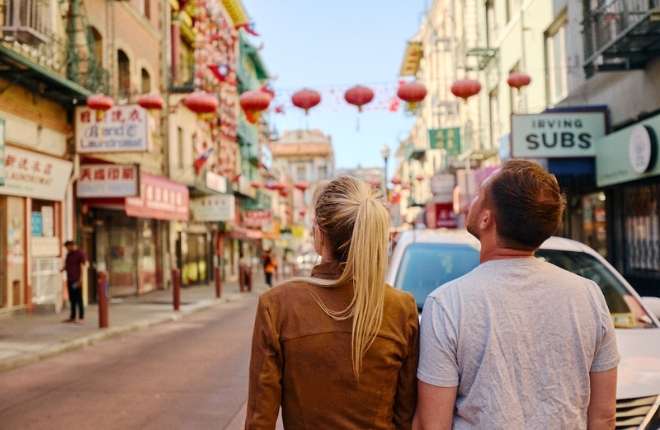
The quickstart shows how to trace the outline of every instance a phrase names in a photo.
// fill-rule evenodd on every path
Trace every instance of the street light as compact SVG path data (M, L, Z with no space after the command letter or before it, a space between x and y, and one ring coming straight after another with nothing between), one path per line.
M384 165L383 186L383 191L386 202L388 199L387 176L388 165L388 161L390 154L390 149L388 145L384 144L381 149L381 155L384 161Z

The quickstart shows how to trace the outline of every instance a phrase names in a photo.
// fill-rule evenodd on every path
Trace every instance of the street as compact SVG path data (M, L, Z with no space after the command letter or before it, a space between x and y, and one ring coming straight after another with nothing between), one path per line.
M246 398L250 340L256 296L246 296L245 300L221 304L178 321L159 325L150 329L115 338L78 351L66 353L38 363L0 374L0 421L4 429L167 429L206 428L235 429L242 428Z

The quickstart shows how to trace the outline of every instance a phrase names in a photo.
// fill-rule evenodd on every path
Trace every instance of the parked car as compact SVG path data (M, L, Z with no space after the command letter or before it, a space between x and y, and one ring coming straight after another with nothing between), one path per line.
M629 283L601 256L588 246L569 239L552 237L538 250L536 256L567 270L592 280L600 286L610 310L616 331L621 360L618 370L616 429L660 429L660 325L657 314L651 313L651 308L658 306L658 298L640 298ZM469 272L479 264L479 242L465 231L457 230L418 230L402 233L392 255L387 282L396 287L411 292L414 296L420 312L427 296L438 287Z

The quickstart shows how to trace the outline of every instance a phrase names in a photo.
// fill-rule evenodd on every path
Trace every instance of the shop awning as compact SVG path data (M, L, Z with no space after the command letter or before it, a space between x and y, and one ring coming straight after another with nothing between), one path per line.
M230 231L229 235L232 239L243 240L259 240L263 238L263 232L260 230L246 228L238 226L234 226Z
M83 102L91 92L75 82L69 80L53 71L30 60L19 53L4 45L0 45L0 78L19 84L28 88L39 94L63 104L68 105L74 105Z

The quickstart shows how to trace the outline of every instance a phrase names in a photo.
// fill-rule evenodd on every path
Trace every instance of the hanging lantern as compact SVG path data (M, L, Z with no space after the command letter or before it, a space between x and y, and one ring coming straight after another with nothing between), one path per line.
M507 82L510 87L519 90L523 87L528 86L531 82L531 78L528 74L520 72L513 72L507 77Z
M288 196L288 192L284 187L283 189L279 189L278 191L281 197L286 197Z
M401 183L401 179L398 177L394 177L391 179L391 183L394 185L400 185Z
M299 215L302 217L304 217L306 214L306 209L302 208L304 209L300 209L299 211Z
M420 182L424 180L424 176L420 174L421 175L417 175L416 178L417 181Z
M251 184L252 188L259 189L261 188L262 184L258 181L252 181Z
M303 89L293 94L292 99L292 103L297 107L304 110L306 115L307 115L310 109L318 105L321 101L321 97L320 93L314 90L310 89Z
M466 102L471 97L479 93L481 89L481 85L478 81L469 79L462 79L454 82L451 87L451 91L456 97L460 97Z
M114 102L112 98L103 94L96 94L88 97L87 100L87 106L94 110L102 111L106 111L112 108L114 104Z
M273 191L277 190L277 183L273 182L268 182L265 184L265 188L271 191Z
M306 182L302 181L303 182L299 182L294 185L296 189L297 189L304 193L305 191L309 186L310 185Z
M212 113L216 111L218 107L218 101L217 97L211 94L202 91L198 91L188 95L184 98L183 102L186 107L192 111L198 114Z
M162 110L164 106L164 101L162 97L158 94L146 94L139 97L137 101L138 105L148 110Z
M268 108L272 99L269 94L261 90L251 90L253 91L248 91L242 94L239 99L241 107L244 111L249 122L254 123L258 122L260 114Z
M423 101L427 94L427 90L425 86L421 83L415 82L405 82L400 84L397 92L397 96L402 100L408 103L409 110L414 110L419 102Z
M237 183L235 184L239 183L241 176L241 174L239 173L237 174L233 177L231 181L233 183Z
M363 106L369 103L373 100L374 96L374 92L370 88L363 86L358 85L349 89L345 92L344 97L347 103L357 106L359 112L363 112L362 111Z

